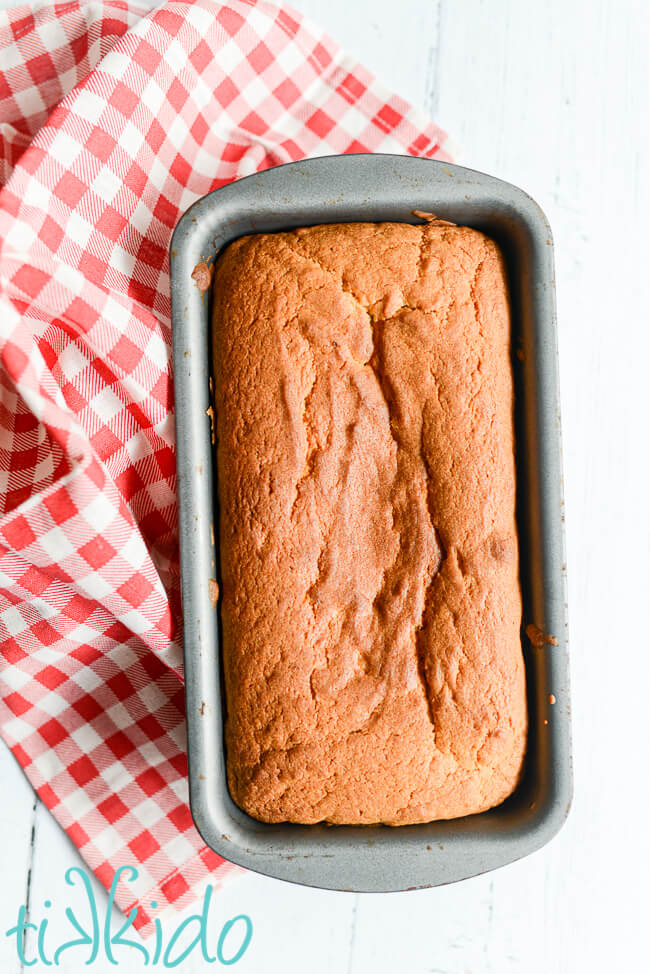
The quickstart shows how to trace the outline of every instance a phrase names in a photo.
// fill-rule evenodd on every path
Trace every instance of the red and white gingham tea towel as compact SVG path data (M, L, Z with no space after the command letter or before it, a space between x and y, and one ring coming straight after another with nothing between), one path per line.
M198 197L235 178L304 156L366 151L401 152L443 158L443 134L401 99L384 91L364 68L342 55L334 43L292 10L250 0L167 2L150 13L118 0L13 9L0 14L0 570L0 729L39 795L107 887L119 865L137 865L140 879L117 896L123 910L137 905L142 933L151 928L150 900L159 901L158 912L187 905L209 879L218 883L227 866L201 842L188 812L180 626L168 265L169 236L180 215Z

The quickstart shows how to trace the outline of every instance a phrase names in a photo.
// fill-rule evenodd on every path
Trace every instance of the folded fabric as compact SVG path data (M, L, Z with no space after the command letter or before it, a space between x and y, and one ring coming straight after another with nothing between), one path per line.
M156 917L189 904L208 881L217 884L230 867L203 844L188 811L182 668L168 264L169 238L180 215L197 198L229 181L279 163L330 153L383 151L443 158L443 133L341 52L331 40L293 11L253 0L168 2L150 12L117 0L11 9L0 16L0 731L33 785L105 887L123 864L138 867L138 881L117 889L120 908L138 907L137 927L147 936Z

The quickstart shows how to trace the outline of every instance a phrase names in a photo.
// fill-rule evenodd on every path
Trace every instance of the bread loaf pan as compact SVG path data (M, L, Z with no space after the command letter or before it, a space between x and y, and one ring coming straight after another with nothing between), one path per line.
M270 876L330 890L391 891L440 885L483 873L535 851L558 831L568 812L572 793L565 562L552 234L540 208L522 190L492 177L438 161L389 155L347 155L318 158L280 166L236 181L201 198L180 220L171 243L171 284L186 698L191 809L197 828L208 845L227 860ZM501 806L474 816L416 826L333 827L259 823L246 815L232 802L226 781L219 643L219 611L212 579L218 578L218 529L215 503L217 472L211 435L210 362L210 300L191 275L198 262L211 261L222 247L243 234L284 230L307 225L356 221L418 221L414 209L485 231L502 245L507 265L512 306L516 416L517 506L523 602L522 641L526 668L530 725L525 771L516 792ZM524 631L527 624L536 643L535 647ZM557 645L542 639L548 633Z

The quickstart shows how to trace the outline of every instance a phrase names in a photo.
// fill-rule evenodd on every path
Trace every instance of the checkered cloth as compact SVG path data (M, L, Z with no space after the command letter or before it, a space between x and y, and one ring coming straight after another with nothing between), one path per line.
M121 908L139 907L137 925L145 936L153 928L152 898L160 904L155 915L188 905L208 881L218 883L229 867L201 842L188 810L182 670L168 263L169 236L181 213L200 196L240 176L310 155L371 151L407 153L444 158L442 133L399 98L384 91L364 68L345 57L331 40L293 11L253 0L167 2L151 13L117 0L12 9L0 14L0 576L0 731L38 793L106 887L121 864L137 865L140 879L118 893Z

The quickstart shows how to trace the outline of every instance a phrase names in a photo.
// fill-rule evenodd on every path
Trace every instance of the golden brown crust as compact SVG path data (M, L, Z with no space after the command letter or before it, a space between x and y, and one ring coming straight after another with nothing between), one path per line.
M229 784L235 802L262 821L409 824L480 812L505 800L518 781L525 747L526 715L516 528L509 323L504 267L496 244L475 230L432 224L423 227L404 224L351 224L245 237L228 247L216 264L214 295L214 388L217 416L223 643L227 706L226 740Z

